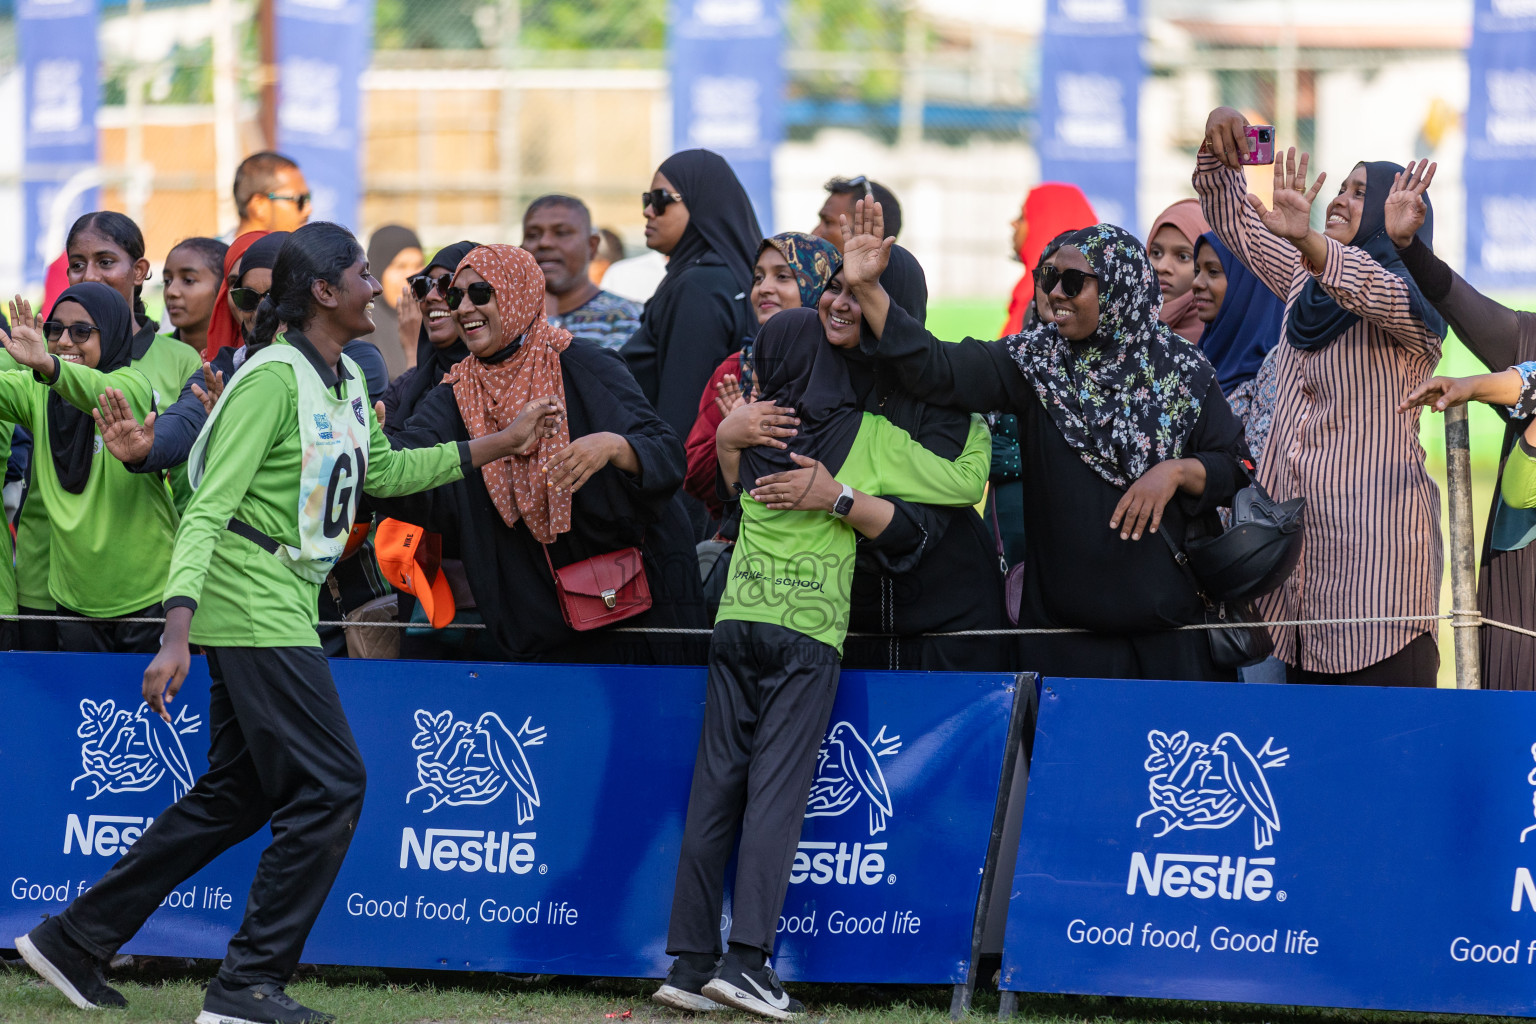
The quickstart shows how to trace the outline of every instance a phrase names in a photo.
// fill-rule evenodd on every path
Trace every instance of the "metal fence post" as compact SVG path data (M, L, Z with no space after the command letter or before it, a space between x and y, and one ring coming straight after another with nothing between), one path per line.
M1452 620L1457 688L1480 689L1479 620L1476 598L1476 552L1473 531L1468 406L1462 405L1445 410L1445 418L1450 536L1450 563L1452 587Z

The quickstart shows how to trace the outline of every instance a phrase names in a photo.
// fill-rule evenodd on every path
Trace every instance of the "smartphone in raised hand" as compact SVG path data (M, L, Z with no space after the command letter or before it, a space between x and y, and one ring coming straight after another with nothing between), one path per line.
M1239 156L1239 163L1246 165L1273 165L1275 150L1275 133L1273 125L1250 125L1245 128L1247 143L1247 151Z

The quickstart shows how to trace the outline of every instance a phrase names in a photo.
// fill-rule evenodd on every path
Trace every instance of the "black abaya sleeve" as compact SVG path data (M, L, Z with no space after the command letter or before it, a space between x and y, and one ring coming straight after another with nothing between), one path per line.
M642 392L658 414L678 437L687 437L697 416L699 398L715 368L730 354L739 350L744 340L746 299L737 297L740 291L726 266L706 263L688 269L672 295L665 296L663 309L649 312L641 328L622 349L622 354Z
M1513 310L1484 295L1459 276L1416 236L1412 243L1399 252L1404 264L1425 296L1466 346L1490 371L1498 372L1536 357L1536 314Z
M684 446L670 426L654 410L619 356L593 343L577 339L561 356L567 387L576 389L586 420L582 425L585 433L610 432L624 437L635 453L641 471L635 477L609 466L592 477L582 491L597 485L599 491L587 496L586 506L600 495L609 517L651 523L658 521L682 483L687 469Z
M1181 495L1184 509L1191 517L1200 516L1221 507L1229 507L1237 490L1248 484L1249 475L1243 464L1245 460L1251 461L1242 424L1233 413L1219 388L1213 385L1207 391L1202 406L1202 411L1189 438L1185 457L1199 459L1205 468L1206 478L1205 489L1200 496Z
M450 387L439 387L427 392L417 404L409 420L385 432L392 448L397 450L430 447L445 442L468 441L468 437ZM416 493L388 498L370 496L371 507L382 516L399 519L439 533L450 533L456 530L457 519L452 507L456 489L452 484Z
M903 389L931 404L982 413L998 410L1015 411L1026 403L1036 400L1003 341L981 341L969 338L957 343L942 342L914 318L893 303L889 308L883 334L871 347L867 332L863 350L896 372Z

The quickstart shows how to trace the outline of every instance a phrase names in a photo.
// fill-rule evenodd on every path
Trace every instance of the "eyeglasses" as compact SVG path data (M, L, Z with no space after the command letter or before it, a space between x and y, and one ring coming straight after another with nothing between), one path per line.
M253 289L242 287L234 287L229 290L229 298L236 307L244 312L251 312L256 310L262 298L266 296L267 292L258 292Z
M265 194L269 200L278 201L288 201L294 203L298 212L303 213L308 207L312 200L312 193L308 192L294 195L275 194L270 192Z
M1092 279L1097 280L1097 275L1076 269L1060 270L1054 266L1036 267L1033 277L1038 288L1048 295L1060 284L1064 296L1071 298L1078 296L1082 291L1087 280Z
M100 329L95 326L82 323L66 324L56 321L48 321L43 324L43 332L46 339L49 343L56 343L60 341L67 329L73 343L78 346L86 343L93 333L97 333Z
M649 207L653 208L659 217L669 204L673 202L681 202L683 198L681 194L663 189L656 189L642 194L643 209Z
M440 296L446 296L452 276L449 272L434 276L424 272L408 278L407 282L415 298L419 301L425 301L435 289Z
M494 288L487 282L477 281L470 284L463 288L457 287L449 287L444 295L444 299L450 310L457 310L465 297L475 306L485 306L491 301L495 294Z
M850 179L835 177L828 181L824 187L829 192L834 194L851 192L857 189L862 189L866 201L874 201L874 196L870 180L863 174Z

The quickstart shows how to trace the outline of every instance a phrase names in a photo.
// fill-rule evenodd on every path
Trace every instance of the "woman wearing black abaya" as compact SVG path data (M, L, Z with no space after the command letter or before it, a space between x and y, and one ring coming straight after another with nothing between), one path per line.
M685 514L675 498L685 471L682 445L644 400L624 365L612 353L546 323L543 276L532 256L521 248L499 245L474 248L459 265L448 301L471 355L456 365L443 386L429 389L391 443L404 449L481 436L533 400L553 395L567 411L559 432L525 456L493 463L459 481L415 496L375 501L381 513L434 530L473 556L465 562L465 573L498 655L509 660L628 663L701 663L704 645L694 640L618 633L612 627L576 633L563 620L545 552L556 567L634 546L641 548L653 602L651 610L618 626L704 627L696 554Z
M1019 626L1089 629L1092 633L1022 637L1020 668L1051 674L1132 678L1235 680L1235 671L1214 665L1205 633L1171 628L1204 621L1204 607L1161 533L1180 546L1193 531L1219 532L1217 512L1245 481L1243 432L1216 385L1214 371L1197 349L1156 320L1161 295L1141 241L1118 227L1100 225L1074 232L1038 271L1055 321L999 341L941 342L891 301L879 282L891 243L881 239L880 216L861 207L845 245L845 278L860 301L874 356L895 371L904 387L927 400L979 411L1001 410L1019 415L1023 481L1031 499L1025 508L1026 567Z
M917 634L1007 628L1002 581L991 533L974 509L922 505L887 497L897 509L891 523L876 539L860 539L852 592L851 633L883 636L850 636L845 646L844 667L923 670L994 671L1012 667L1012 644L1008 637L922 637ZM832 279L817 309L828 341L844 353L860 407L898 425L931 452L952 461L961 454L970 430L970 413L927 404L901 388L895 371L862 352L859 346L864 327L858 302L839 274ZM880 281L891 300L919 324L926 318L927 289L921 265L907 250L896 245Z
M410 278L408 282L412 299L416 304L420 321L415 364L390 383L381 400L384 407L386 428L402 425L409 419L422 397L440 382L453 366L469 354L445 298L453 274L464 257L479 244L467 240L452 244L439 251L421 273Z
M709 150L697 149L676 153L661 164L644 199L646 245L669 258L666 277L646 304L638 331L620 350L643 394L677 437L686 439L695 421L699 397L715 368L757 330L749 302L753 268L763 238L749 199L726 160ZM702 503L685 498L697 511L701 535L707 518Z

